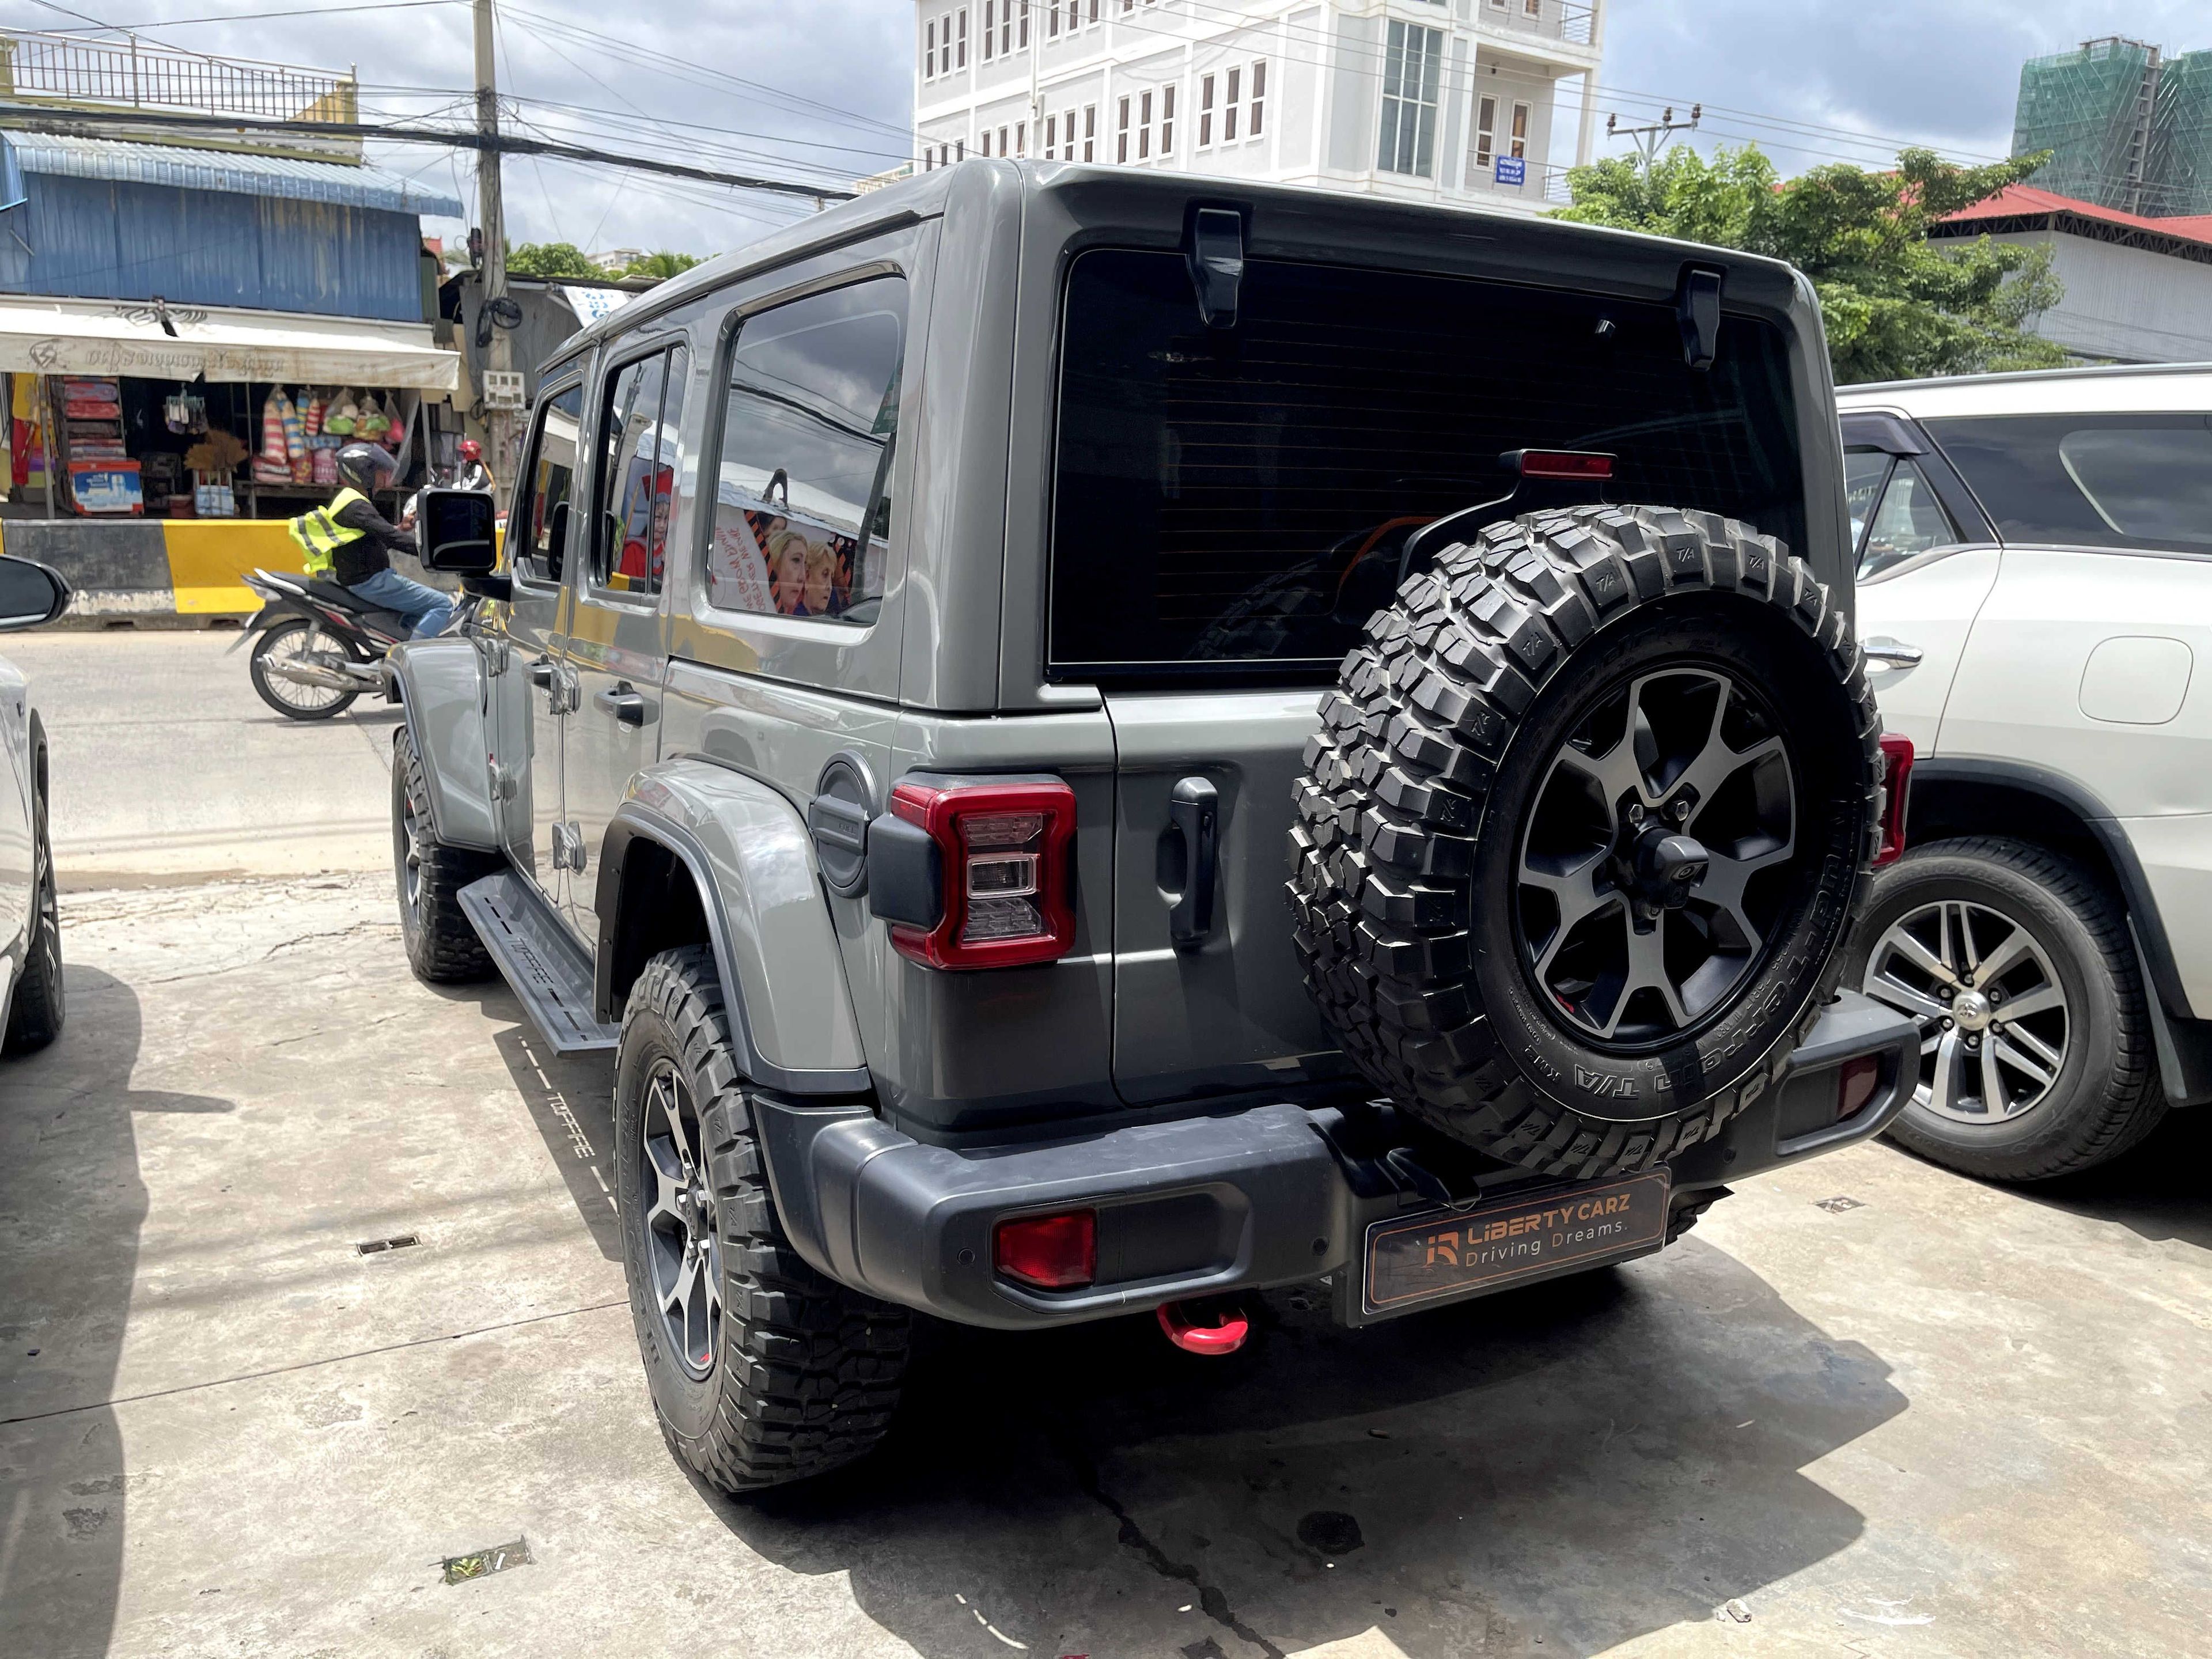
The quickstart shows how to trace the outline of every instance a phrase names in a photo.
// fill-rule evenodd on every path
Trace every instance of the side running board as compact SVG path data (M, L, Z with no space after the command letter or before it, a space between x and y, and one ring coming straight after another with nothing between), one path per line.
M514 871L502 871L463 888L458 896L462 909L537 1029L556 1053L565 1054L614 1050L620 1028L599 1023L593 1016L593 967L587 957L527 881Z

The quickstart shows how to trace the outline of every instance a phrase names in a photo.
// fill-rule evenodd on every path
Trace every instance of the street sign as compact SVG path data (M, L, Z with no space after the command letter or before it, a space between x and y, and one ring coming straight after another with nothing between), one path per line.
M1498 156L1495 163L1495 177L1498 185L1522 186L1526 183L1526 158Z

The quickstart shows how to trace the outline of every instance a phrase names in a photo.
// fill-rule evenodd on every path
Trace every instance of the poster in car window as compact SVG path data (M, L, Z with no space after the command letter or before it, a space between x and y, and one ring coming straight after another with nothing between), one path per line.
M675 483L673 468L656 458L653 439L648 435L630 459L622 489L617 516L622 526L623 539L615 569L617 587L643 586L657 590L662 581Z
M858 539L852 532L791 507L774 496L754 494L726 483L720 486L708 563L709 599L720 608L816 617L839 617L849 608L854 597Z

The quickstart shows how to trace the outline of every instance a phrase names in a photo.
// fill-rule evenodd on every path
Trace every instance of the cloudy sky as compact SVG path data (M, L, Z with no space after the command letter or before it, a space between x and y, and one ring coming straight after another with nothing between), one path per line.
M1906 142L1927 143L1965 159L2006 152L2021 61L2103 33L2129 33L2176 51L2212 46L2212 10L2201 0L1610 0L1601 106L1632 121L1702 100L1707 110L1698 143L1759 142L1787 171L1840 158L1875 165ZM684 160L699 166L828 183L875 171L905 157L914 0L717 0L652 8L564 0L501 0L498 75L520 131L600 148ZM334 0L319 7L293 0L0 0L0 20L13 27L94 34L101 23L194 51L358 70L367 118L463 118L472 76L471 10L465 0ZM504 173L511 239L708 252L735 246L811 210L811 204L641 174L511 159ZM374 159L473 202L470 163L440 149L382 146Z

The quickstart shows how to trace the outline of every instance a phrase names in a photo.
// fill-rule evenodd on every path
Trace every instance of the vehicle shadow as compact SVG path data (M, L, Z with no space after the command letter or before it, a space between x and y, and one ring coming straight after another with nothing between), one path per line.
M615 1172L612 1142L611 1056L604 1054L563 1057L553 1052L531 1024L520 1003L497 977L479 984L421 988L447 1000L471 1004L505 1027L495 1036L495 1045L596 1247L607 1261L621 1261L620 1227L612 1197Z
M106 1653L117 1609L132 1475L112 1404L146 1212L134 1119L143 1113L229 1113L234 1106L223 1098L131 1089L142 1028L139 1000L127 985L103 973L71 965L65 969L70 1023L54 1046L0 1067L0 1653L66 1659Z
M2212 1105L2174 1110L2138 1146L2112 1162L2082 1174L2018 1191L2028 1199L2082 1217L2120 1223L2150 1242L2174 1240L2212 1250Z
M1729 1255L1691 1239L1658 1259L1353 1332L1332 1324L1316 1287L1266 1297L1255 1339L1229 1359L1199 1359L1170 1349L1149 1317L1019 1336L930 1325L895 1431L878 1456L823 1482L740 1501L698 1487L727 1526L754 1551L796 1571L845 1573L861 1610L931 1659L999 1651L1001 1639L1042 1654L1278 1655L1366 1635L1361 1655L1587 1654L1715 1610L1840 1551L1860 1535L1863 1517L1801 1471L1905 1409L1886 1363L1861 1345L1830 1340Z

